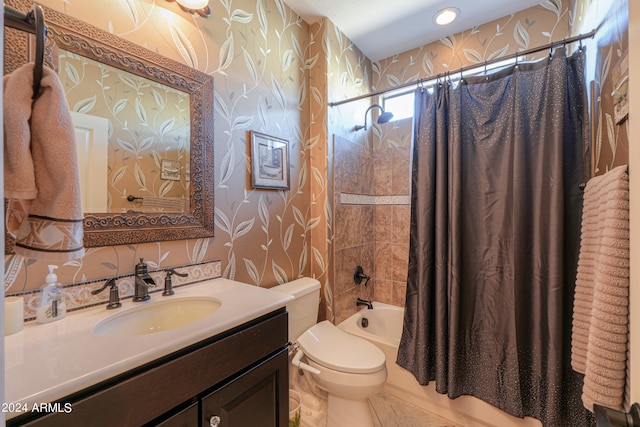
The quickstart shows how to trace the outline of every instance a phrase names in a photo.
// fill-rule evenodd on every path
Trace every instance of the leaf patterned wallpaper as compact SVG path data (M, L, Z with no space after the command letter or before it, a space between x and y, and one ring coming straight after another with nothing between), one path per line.
M373 151L373 191L391 195L395 190L384 185L383 173L391 173L384 163L388 156L408 163L411 120L372 126L369 131L355 133L352 126L362 123L370 99L327 108L328 103L422 78L429 77L567 37L584 11L581 5L607 0L547 0L539 5L372 64L327 18L308 26L280 0L210 0L211 17L205 19L183 13L176 4L160 0L40 0L44 4L215 76L215 212L216 234L214 238L89 249L84 259L63 265L57 272L63 284L132 273L138 258L143 256L153 269L221 259L224 276L265 287L304 275L317 277L323 285L321 316L338 320L356 309L352 298L361 291L346 283L335 283L348 272L336 270L336 231L349 225L336 216L339 208L334 180L338 159L334 159L335 147L341 139ZM291 157L291 191L251 189L248 136L250 129L289 140ZM5 258L5 289L8 293L39 288L46 272L46 263L9 256ZM392 280L380 278L367 295L403 305L403 279L394 273ZM389 236L386 228L395 222L382 221L389 212L398 213L396 224L405 223L401 216L406 208L373 209L374 231ZM405 245L404 240L383 240L383 244ZM399 194L407 188L397 177ZM402 265L396 265L394 271L402 272ZM393 257L402 264L403 256Z
M328 265L326 253L312 248L310 233L320 225L319 214L312 210L326 208L325 200L310 201L310 181L326 183L326 178L310 167L311 150L308 75L309 64L309 27L280 0L215 0L210 2L211 17L205 18L184 13L176 4L160 0L43 0L41 4L59 10L215 77L215 214L216 234L214 238L98 248L90 248L83 259L67 263L57 271L62 284L132 273L139 257L143 257L153 269L220 259L225 277L263 286L269 286L305 275L312 275L311 262L321 265L319 276ZM249 172L250 159L246 135L250 129L289 140L291 156L291 191L259 190L251 188ZM5 289L8 293L40 288L46 271L46 263L9 256L5 258ZM133 144L127 148L140 149Z
M586 41L589 63L587 67L587 81L592 83L590 128L592 135L592 167L594 175L601 175L615 167L629 163L629 123L624 112L627 101L626 93L628 82L628 1L604 0L578 0L577 4L578 16L583 17L575 26L574 33L584 32L598 27L597 35L594 39Z
M335 174L342 156L334 147L334 140L341 135L353 140L353 121L350 117L362 117L368 105L367 101L349 103L339 108L326 108L327 103L339 99L344 99L368 93L369 89L367 82L371 63L342 33L330 20L324 19L310 27L310 52L313 65L310 70L309 79L311 111L311 134L310 151L313 174L314 178L311 182L311 203L313 211L321 218L322 226L312 229L313 253L313 273L319 277L323 285L323 296L320 309L321 316L331 320L337 320L336 312L345 313L355 305L351 292L346 293L341 292L346 286L340 286L336 281L351 283L348 276L353 273L353 265L344 263L346 270L337 267L337 262L343 254L336 251L335 241L338 230L334 227L339 224L348 226L353 224L343 222L335 212ZM367 134L362 132L358 135L357 142L363 145Z
M452 79L456 79L455 73L459 68L476 64L481 65L488 61L567 38L575 17L574 2L565 0L545 0L539 5L519 12L441 39L433 43L388 58L375 63L373 68L372 87L376 90L382 90L422 78L435 77L440 74L453 73ZM533 60L542 58L549 53L543 51L519 59L524 60Z

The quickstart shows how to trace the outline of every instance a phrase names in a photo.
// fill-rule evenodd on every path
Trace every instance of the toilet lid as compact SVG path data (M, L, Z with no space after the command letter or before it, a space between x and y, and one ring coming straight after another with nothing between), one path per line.
M338 328L330 322L326 320L308 329L297 340L298 344L308 358L321 365L340 372L351 373L369 373L379 371L385 364L385 355L377 346L364 339L345 332Z

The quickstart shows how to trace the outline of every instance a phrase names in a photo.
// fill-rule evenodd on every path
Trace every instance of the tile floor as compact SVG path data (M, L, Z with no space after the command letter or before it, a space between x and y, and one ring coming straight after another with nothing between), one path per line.
M386 393L381 393L370 399L376 427L462 427L453 422Z
M374 427L464 427L458 424L396 397L383 392L370 399L372 413L374 420ZM328 427L325 420L326 414L323 409L320 411L312 411L308 408L303 408L303 412L300 427ZM310 399L308 395L303 397L303 399Z

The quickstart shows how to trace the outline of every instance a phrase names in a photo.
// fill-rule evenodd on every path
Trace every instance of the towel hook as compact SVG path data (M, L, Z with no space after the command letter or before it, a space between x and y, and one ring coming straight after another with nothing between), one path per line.
M42 77L43 77L44 56L46 40L47 30L45 25L44 14L42 7L36 4L30 13L32 15L35 22L36 46L34 70L33 93L32 99L36 100L39 95Z
M25 14L11 7L4 5L4 25L36 35L36 43L33 76L33 94L32 99L35 100L39 95L40 87L43 74L44 58L47 30L45 23L43 8L39 5L34 5L29 12Z

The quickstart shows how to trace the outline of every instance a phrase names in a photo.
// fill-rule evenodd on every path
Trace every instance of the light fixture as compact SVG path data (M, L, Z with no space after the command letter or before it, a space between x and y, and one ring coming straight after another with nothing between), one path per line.
M378 104L372 104L365 112L365 120L364 125L355 125L354 131L358 131L362 129L367 130L367 115L370 110L375 107L380 108L381 113L378 117L377 122L379 124L383 124L389 122L393 117L393 113L389 112L385 112L385 110Z
M460 12L459 8L453 7L447 7L437 12L434 16L434 22L439 25L447 25L454 21L458 16Z
M182 10L188 13L197 14L203 17L207 17L210 16L209 0L166 0L172 2L176 2L180 6Z

